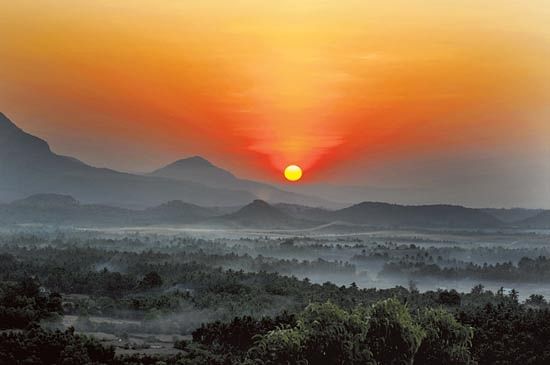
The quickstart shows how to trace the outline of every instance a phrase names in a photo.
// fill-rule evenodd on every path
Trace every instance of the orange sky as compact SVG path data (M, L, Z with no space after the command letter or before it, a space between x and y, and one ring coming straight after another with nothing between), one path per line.
M22 127L49 140L54 149L93 164L141 172L185 156L200 154L244 176L280 182L282 167L293 162L305 168L305 181L338 181L353 184L371 183L398 185L404 178L421 181L423 177L388 173L392 166L410 167L436 160L438 168L452 161L488 156L494 161L532 162L536 167L526 172L540 180L550 176L548 168L550 125L550 7L546 0L514 1L361 1L357 0L297 1L236 1L214 0L190 1L128 1L22 0L3 4L0 16L0 109ZM471 173L483 173L484 165Z

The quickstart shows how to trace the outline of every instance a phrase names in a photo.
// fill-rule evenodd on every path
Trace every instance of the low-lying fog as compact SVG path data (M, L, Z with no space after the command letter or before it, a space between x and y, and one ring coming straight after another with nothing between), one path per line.
M273 271L318 283L332 282L338 285L349 285L354 282L359 288L391 288L397 286L414 287L421 291L443 289L469 292L471 288L479 284L492 291L516 289L522 301L534 293L550 297L550 281L532 275L523 277L507 273L507 268L503 268L503 273L498 272L499 268L483 269L483 266L510 264L515 267L522 258L550 257L550 231L534 231L506 230L502 231L432 230L367 230L359 232L331 232L325 229L300 231L270 230L244 230L210 229L187 227L156 227L146 226L97 229L75 227L62 233L54 230L46 235L60 235L67 239L71 237L106 238L118 240L111 246L102 240L101 248L137 251L151 249L163 252L182 252L204 256L190 256L184 260L198 260L227 269L250 271ZM438 272L432 276L429 270L418 273L408 269L416 267L419 263L438 266L441 270L459 268L461 272ZM97 263L96 267L116 271L125 270L108 263ZM406 270L397 271L388 269L389 263L407 266ZM137 240L133 244L121 245L119 240L123 238ZM478 269L472 270L470 265L477 265ZM220 255L213 259L207 255Z

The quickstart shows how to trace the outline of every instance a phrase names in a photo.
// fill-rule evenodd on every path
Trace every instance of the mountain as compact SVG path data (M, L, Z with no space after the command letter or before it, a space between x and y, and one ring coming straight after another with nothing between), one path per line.
M186 224L199 222L207 218L213 217L219 214L213 209L206 208L176 200L165 203L158 206L146 209L141 214L141 219L148 224Z
M400 227L435 227L458 228L494 228L503 226L504 223L492 216L478 209L466 208L461 206L443 205L405 206L385 203L371 202L364 202L334 212L331 216L334 220L344 221L346 222L373 226Z
M18 207L27 207L36 209L41 208L48 209L73 208L81 204L75 199L71 196L67 195L53 194L36 194L23 199L17 200L12 202L11 206Z
M218 187L206 186L196 182L149 176L144 176L118 172L110 169L93 167L73 158L58 155L52 152L47 142L23 131L14 124L4 115L0 113L0 202L7 202L34 194L45 193L68 194L83 202L105 203L112 205L128 207L144 207L157 205L170 200L180 200L206 206L223 206L242 205L258 197L250 192Z
M131 224L131 219L132 211L126 209L114 207L98 205L83 205L71 196L55 194L37 194L24 199L18 200L10 204L6 204L0 205L0 223L5 225L14 224L23 224L34 223L58 225L70 225L74 224L95 225L114 225Z
M338 202L339 206L333 206L330 208L342 208L358 202L369 200L370 201L375 201L392 202L411 205L416 204L422 204L423 198L428 200L433 192L429 190L425 190L416 188L392 188L372 186L358 186L336 185L325 183L303 183L299 184L292 184L287 186L286 190L300 194L305 193L321 197L329 201Z
M253 202L245 206L236 212L213 219L212 222L241 227L265 229L278 229L301 228L316 226L314 222L298 219L287 214L270 204L262 200L254 200Z
M524 228L537 229L550 229L550 210L544 210L536 215L528 218L513 225Z
M0 223L5 225L30 223L39 224L64 225L107 226L177 224L188 224L195 223L220 214L215 210L177 201L171 201L158 206L141 210L135 210L95 204L82 204L71 196L55 194L38 194L7 204L0 205Z
M319 208L315 208L293 204L276 204L277 208L286 214L298 219L317 222L318 224L340 222L358 225L385 227L438 227L461 228L492 228L504 226L503 222L482 210L450 205L435 205L411 206L372 202L364 202L349 207L337 210L330 210Z
M519 208L505 209L483 208L482 211L489 214L498 219L506 223L517 223L523 221L527 219L535 216L545 210L539 209L529 209Z
M305 194L295 193L283 190L268 184L239 178L228 171L216 166L209 161L199 156L192 157L179 160L148 174L150 176L160 177L187 181L191 181L209 186L215 188L225 188L248 192L258 198L273 203L281 202L314 206L334 206L335 203L329 201Z
M470 228L474 229L507 227L506 224L481 210L449 205L407 206L379 203L365 202L335 211L292 204L281 203L273 205L261 200L256 200L230 213L226 213L218 208L209 208L178 201L170 201L157 206L140 210L129 209L97 204L82 204L71 196L56 194L38 194L6 204L0 204L0 224L6 225L32 223L60 225L107 226L115 227L120 226L159 225L167 224L178 225L199 224L203 226L218 226L236 228L261 229L305 229L326 227L327 231L332 229L352 230L369 227L381 227L454 228ZM550 211L546 211L513 226L529 228L550 228Z
M321 223L327 223L333 221L335 217L333 216L334 212L330 210L322 208L305 206L296 204L280 203L273 205L278 209L288 215L296 218L309 221L313 221Z
M153 171L150 175L181 180L186 180L199 182L203 182L206 184L218 185L227 184L231 185L236 184L238 179L230 172L214 165L207 160L199 156L191 157L179 160L157 170Z

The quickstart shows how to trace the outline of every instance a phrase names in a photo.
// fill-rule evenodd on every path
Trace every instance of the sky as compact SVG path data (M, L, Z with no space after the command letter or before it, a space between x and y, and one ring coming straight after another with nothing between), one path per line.
M550 6L547 0L435 1L284 0L274 1L176 0L144 1L21 0L4 4L0 13L0 110L26 131L46 139L55 152L74 156L90 164L128 171L146 172L186 156L201 155L240 176L283 184L283 168L291 163L301 166L305 172L300 184L337 184L423 191L421 202L447 202L478 206L550 206Z

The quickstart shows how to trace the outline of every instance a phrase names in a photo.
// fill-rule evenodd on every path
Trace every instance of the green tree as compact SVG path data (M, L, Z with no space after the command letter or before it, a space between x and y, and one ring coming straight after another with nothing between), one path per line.
M303 311L298 320L298 327L304 335L304 351L308 360L311 364L367 364L371 359L371 354L366 344L367 326L366 318L357 311L351 314L332 303L328 302L323 304L311 304Z
M284 364L293 365L305 365L309 364L304 353L304 346L305 338L303 332L297 328L279 329L272 331L261 337L259 341L249 351L247 364L284 365Z
M472 345L473 332L472 328L461 324L448 312L442 309L426 309L420 313L418 320L423 329L426 334L415 357L415 362L420 364L447 365L466 365L473 364L472 358L470 353Z
M263 336L249 352L249 359L268 364L323 364L330 365L375 364L371 359L371 354L366 344L367 326L366 318L359 313L350 313L331 303L327 302L323 304L311 304L299 315L296 326L291 328L282 328L274 330Z
M369 312L369 325L367 343L372 353L374 358L379 364L390 365L412 364L418 349L425 334L421 327L413 322L412 318L406 307L396 299L387 299L374 305Z

